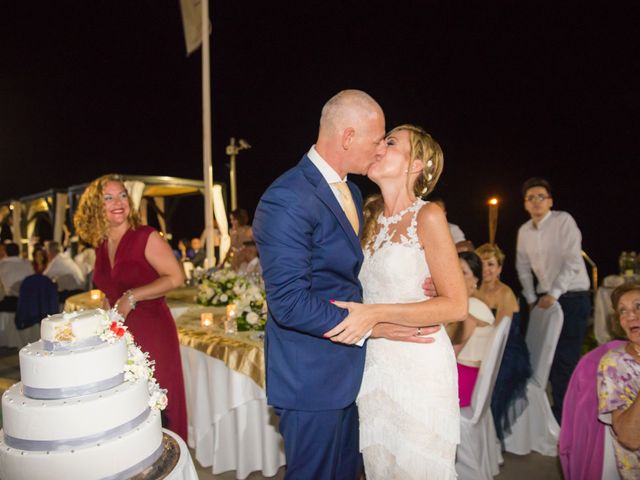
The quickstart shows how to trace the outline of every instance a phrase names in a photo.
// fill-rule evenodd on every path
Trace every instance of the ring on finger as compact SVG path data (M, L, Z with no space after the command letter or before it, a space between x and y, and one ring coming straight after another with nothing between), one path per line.
M418 327L417 330L416 336L420 336L421 334L421 327Z

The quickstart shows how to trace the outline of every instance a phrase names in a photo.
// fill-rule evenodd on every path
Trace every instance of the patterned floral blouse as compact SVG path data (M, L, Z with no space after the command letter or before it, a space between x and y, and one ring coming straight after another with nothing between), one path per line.
M624 411L629 408L638 396L640 389L640 364L630 355L625 350L626 343L619 347L611 350L604 355L599 363L598 376L599 419L608 425L612 424L612 412L619 410ZM640 450L632 451L625 448L614 437L614 442L617 465L622 479L640 479Z

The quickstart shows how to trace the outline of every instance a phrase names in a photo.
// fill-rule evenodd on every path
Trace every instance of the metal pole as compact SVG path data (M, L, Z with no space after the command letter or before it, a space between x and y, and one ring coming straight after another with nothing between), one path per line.
M215 266L214 247L212 189L213 185L212 178L212 132L211 109L210 78L209 21L208 0L201 0L202 12L202 74L203 124L203 155L205 214L206 268L211 268Z
M228 150L230 153L230 176L231 198L231 209L233 210L237 209L237 190L236 161L236 157L238 150L235 145L235 138L231 136L230 143Z

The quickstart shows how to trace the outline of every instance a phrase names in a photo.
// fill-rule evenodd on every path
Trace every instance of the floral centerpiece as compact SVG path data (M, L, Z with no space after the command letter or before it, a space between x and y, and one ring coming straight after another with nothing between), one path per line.
M164 410L168 403L167 394L167 390L161 388L154 377L155 365L155 361L150 360L148 352L142 352L139 346L135 344L133 336L124 324L124 319L115 309L111 309L103 316L102 323L102 327L99 333L100 338L109 343L114 343L122 338L126 341L128 357L124 369L125 381L135 382L142 379L147 381L147 386L150 398L149 403L149 407L159 410Z
M197 302L202 305L209 306L225 306L235 301L247 287L248 281L247 277L239 274L229 267L202 274L198 280L197 298Z
M225 306L231 304L236 304L236 318L239 331L255 330L260 331L264 330L267 317L267 305L264 285L261 278L254 275L244 275L228 267L226 267L215 271L203 274L198 281L198 287L197 300L199 304L206 306Z
M265 291L261 282L256 282L249 280L247 287L236 300L236 318L238 331L245 331L252 330L263 331L265 327L268 312Z

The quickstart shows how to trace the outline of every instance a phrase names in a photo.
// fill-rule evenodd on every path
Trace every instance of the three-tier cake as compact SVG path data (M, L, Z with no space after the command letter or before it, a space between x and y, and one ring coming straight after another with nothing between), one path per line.
M4 480L24 480L51 479L80 480L128 478L142 471L156 461L162 453L162 431L159 411L166 406L166 396L153 379L153 363L135 344L115 310L107 312L98 309L85 312L55 315L42 320L40 340L21 349L19 353L21 380L2 395L3 428L0 432L0 477Z

